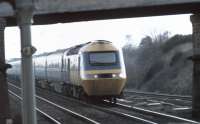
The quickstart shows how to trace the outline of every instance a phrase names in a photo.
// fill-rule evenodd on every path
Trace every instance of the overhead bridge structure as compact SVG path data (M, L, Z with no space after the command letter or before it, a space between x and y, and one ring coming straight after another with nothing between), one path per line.
M189 13L198 13L200 10L199 8L200 4L200 0L37 0L33 0L34 8L35 6L34 13L34 23L32 24L39 25L43 24L62 23L70 22L85 21L92 20L109 19L124 18L135 17L139 17L161 15L178 14ZM14 16L7 17L7 26L12 26L17 25L16 14L17 9L14 9L7 13ZM13 5L12 7L15 8L17 2L10 0ZM1 14L1 8L0 11Z
M6 79L5 75L7 66L5 63L4 44L4 31L5 27L12 26L19 26L21 33L21 44L22 66L22 84L23 92L22 90L23 98L23 124L36 124L35 102L34 93L35 95L34 86L34 77L32 71L32 55L35 51L35 49L31 43L31 34L30 25L42 25L60 23L74 22L83 21L121 18L140 17L161 15L180 14L189 13L193 14L191 17L191 21L193 25L193 48L194 54L192 58L194 63L193 78L193 104L192 108L194 117L200 117L200 49L200 0L0 0L0 73L0 104L2 109L0 109L0 123L4 123L6 121L5 118L9 118L8 96L7 89Z

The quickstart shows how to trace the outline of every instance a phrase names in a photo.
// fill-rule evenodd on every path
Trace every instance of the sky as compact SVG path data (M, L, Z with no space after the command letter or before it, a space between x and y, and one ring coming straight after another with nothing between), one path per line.
M142 38L148 35L152 36L153 35L161 33L165 31L169 31L172 36L176 34L192 34L192 26L190 20L190 14L185 14L183 15L174 15L164 16L144 17L137 18L117 19L112 20L90 21L82 22L66 23L62 23L50 25L34 26L31 27L32 35L32 43L37 49L36 55L45 52L50 52L59 49L67 48L78 44L87 42L95 40L108 40L112 42L118 46L121 47L128 42L132 42L130 43L137 47L140 42L141 38ZM5 45L6 59L16 58L20 58L20 33L18 27L10 27L5 29ZM127 35L129 37L127 40Z

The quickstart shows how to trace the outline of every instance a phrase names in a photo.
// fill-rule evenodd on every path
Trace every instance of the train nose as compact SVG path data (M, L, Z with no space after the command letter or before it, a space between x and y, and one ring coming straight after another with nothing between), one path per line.
M91 80L84 80L82 83L82 85L84 89L87 94L87 95L91 96L106 95L104 96L109 95L120 95L125 84L125 79L121 78L115 79L109 78L111 79L107 78L101 78L99 79L98 77L98 80L92 79L94 80L89 79Z

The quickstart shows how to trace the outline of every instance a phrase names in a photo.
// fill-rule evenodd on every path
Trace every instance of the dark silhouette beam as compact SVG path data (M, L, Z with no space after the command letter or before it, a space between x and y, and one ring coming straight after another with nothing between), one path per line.
M73 12L50 13L42 14L35 14L34 17L34 21L33 25L53 24L58 23L76 22L81 21L99 20L108 19L128 18L134 17L138 17L151 16L179 14L194 13L199 13L200 11L200 2L194 2L190 3L184 4L163 5L154 6L125 8L114 9L104 10L83 11ZM10 26L16 26L16 18L14 17L8 17L7 20L7 25Z

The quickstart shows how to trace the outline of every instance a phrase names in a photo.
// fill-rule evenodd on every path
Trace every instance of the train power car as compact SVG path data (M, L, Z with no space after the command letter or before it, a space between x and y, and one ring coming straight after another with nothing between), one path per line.
M123 58L122 51L113 45L110 41L99 40L97 41L91 42L79 45L66 49L40 55L34 56L33 61L34 72L36 81L36 85L39 85L44 88L49 88L54 90L58 92L74 96L79 98L83 96L96 97L96 98L113 100L116 101L116 98L121 96L125 85L126 77L125 67ZM20 65L19 60L9 61L13 68L8 70L8 74L15 77L20 75Z

